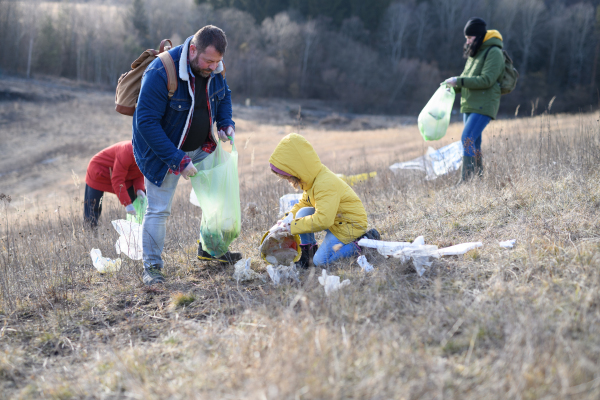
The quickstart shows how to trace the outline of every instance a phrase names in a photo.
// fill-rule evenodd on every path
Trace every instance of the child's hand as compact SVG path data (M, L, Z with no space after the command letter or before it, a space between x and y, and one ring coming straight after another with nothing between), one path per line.
M284 237L292 235L291 234L291 227L290 223L285 223L282 221L280 221L269 230L270 232L271 237L272 237L279 240L280 239Z

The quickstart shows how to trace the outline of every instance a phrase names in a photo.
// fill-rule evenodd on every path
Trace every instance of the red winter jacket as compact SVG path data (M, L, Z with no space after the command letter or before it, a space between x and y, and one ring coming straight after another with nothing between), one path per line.
M144 182L144 178L134 159L133 150L131 141L124 141L115 144L103 150L97 154L91 159L87 169L86 180L86 184L92 188L101 191L115 193L118 197L120 202L125 206L132 203L127 191L127 189L133 185L135 193L138 190L145 190Z

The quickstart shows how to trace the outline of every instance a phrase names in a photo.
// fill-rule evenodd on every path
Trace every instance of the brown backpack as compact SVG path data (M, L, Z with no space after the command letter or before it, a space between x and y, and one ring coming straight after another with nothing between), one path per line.
M163 39L160 44L159 51L152 49L148 49L137 58L131 65L131 70L125 73L119 78L116 90L115 102L116 106L116 111L124 115L133 116L136 107L141 85L142 77L145 70L152 61L158 57L160 58L167 73L167 77L168 97L171 98L176 90L178 85L175 64L171 56L168 51L172 46L172 42L168 39ZM164 45L168 43L168 47Z

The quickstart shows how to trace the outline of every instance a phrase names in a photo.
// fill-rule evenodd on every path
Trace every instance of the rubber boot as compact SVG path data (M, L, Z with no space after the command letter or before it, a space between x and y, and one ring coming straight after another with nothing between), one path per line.
M482 159L482 154L478 154L475 158L475 174L479 177L483 177L484 171L484 169Z
M296 267L305 269L309 267L311 261L319 246L315 244L307 244L305 245L300 245L301 249L301 256L300 260L296 262Z
M463 156L463 159L461 173L461 183L466 182L472 178L475 172L475 168L476 164L475 157L467 156Z

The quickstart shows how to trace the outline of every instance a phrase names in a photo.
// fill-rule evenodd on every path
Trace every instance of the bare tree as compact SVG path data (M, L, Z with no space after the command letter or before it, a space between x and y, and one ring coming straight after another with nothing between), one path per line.
M534 43L538 36L539 29L543 22L542 17L545 10L545 6L542 0L520 0L520 30L518 35L515 35L515 41L521 52L521 62L519 66L519 71L522 77L525 78L528 71L529 63L532 53L536 50L534 47L535 43Z
M569 79L569 83L577 85L581 83L583 65L589 53L590 45L590 40L593 36L595 10L593 6L587 3L580 3L574 5L568 9L568 19L569 23L566 26L569 39L569 69L568 73Z
M314 43L318 36L317 24L315 20L309 20L304 26L302 30L303 35L304 47L302 62L300 86L302 93L305 93L305 86L308 63L312 47Z
M388 47L390 64L395 72L402 57L405 43L410 32L410 28L412 24L412 20L413 8L406 3L391 3L385 14L383 22L383 30L385 38L385 42Z

